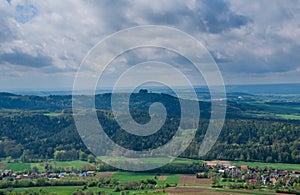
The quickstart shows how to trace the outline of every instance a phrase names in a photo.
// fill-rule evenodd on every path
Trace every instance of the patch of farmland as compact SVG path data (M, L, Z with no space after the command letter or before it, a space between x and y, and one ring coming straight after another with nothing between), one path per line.
M181 185L211 185L211 179L205 178L196 178L196 176L191 174L182 174L180 177L178 184Z

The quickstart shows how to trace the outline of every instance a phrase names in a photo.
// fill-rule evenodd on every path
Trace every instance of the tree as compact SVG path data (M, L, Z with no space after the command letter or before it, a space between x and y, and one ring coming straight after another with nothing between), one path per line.
M79 152L79 160L85 161L86 159L87 161L87 157L88 155L86 153L81 150Z
M88 155L87 159L89 163L94 163L95 161L95 156L91 154L89 155Z

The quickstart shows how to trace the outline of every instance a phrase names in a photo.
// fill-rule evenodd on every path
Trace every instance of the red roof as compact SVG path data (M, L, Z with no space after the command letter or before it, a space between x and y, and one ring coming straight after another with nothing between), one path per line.
M241 165L241 169L244 170L242 169L248 170L248 166L246 165Z
M276 178L271 178L270 181L271 182L274 184L277 182Z
M250 179L248 182L252 184L258 183L257 182L257 180L253 179Z

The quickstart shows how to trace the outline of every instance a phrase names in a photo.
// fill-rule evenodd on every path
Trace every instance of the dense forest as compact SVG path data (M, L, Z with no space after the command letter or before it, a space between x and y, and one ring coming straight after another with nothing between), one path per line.
M47 96L43 97L35 96L20 96L3 92L0 96L0 106L1 110L0 119L0 157L4 158L19 159L24 162L39 161L47 159L66 160L71 160L78 159L91 161L94 159L89 151L80 139L75 126L71 111L71 96ZM217 142L209 153L201 158L207 160L215 159L234 160L256 161L265 162L277 162L300 163L300 124L298 120L281 120L266 118L248 117L241 114L243 110L258 109L246 104L239 104L235 102L228 102L227 117L223 128ZM131 105L131 114L136 121L143 122L147 122L149 117L148 113L149 105L154 102L160 102L165 105L170 120L167 120L162 129L150 136L138 136L127 133L120 128L112 116L110 109L110 94L103 94L96 97L96 104L99 123L104 124L104 129L109 136L117 143L124 147L136 150L141 150L155 148L167 142L173 135L179 124L180 111L178 111L178 99L172 96L164 94L138 93L132 96L131 101L135 103ZM201 118L196 135L192 143L182 155L182 157L197 158L198 150L207 128L210 111L210 104L206 102L200 102L201 112Z

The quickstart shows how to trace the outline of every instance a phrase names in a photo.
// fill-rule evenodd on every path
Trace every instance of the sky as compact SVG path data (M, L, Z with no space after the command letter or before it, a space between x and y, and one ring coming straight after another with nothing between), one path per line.
M161 25L176 28L192 36L204 45L217 64L223 77L225 84L287 83L300 83L300 0L294 0L229 0L198 0L150 0L66 0L62 1L42 0L0 0L0 90L11 89L71 89L80 64L91 48L106 37L120 30L141 25ZM132 51L119 57L111 70L117 70L119 64L133 64L148 59L167 61L185 68L186 64L185 60L167 51L150 48L143 48L139 51ZM187 77L192 71L186 71ZM163 58L168 55L168 60ZM162 68L159 73L164 73Z

